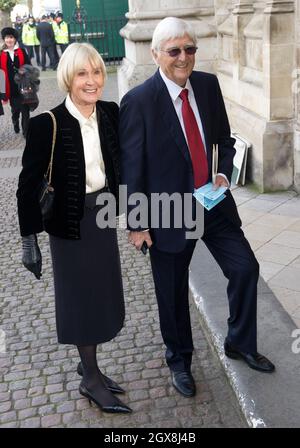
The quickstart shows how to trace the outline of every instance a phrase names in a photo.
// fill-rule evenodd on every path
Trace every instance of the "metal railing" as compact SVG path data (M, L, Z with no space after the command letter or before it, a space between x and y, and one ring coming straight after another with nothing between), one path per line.
M105 20L91 20L83 21L80 23L76 23L70 19L69 24L70 36L71 42L89 42L98 50L107 65L116 65L120 64L122 59L125 55L125 50L123 38L119 34L121 29L125 26L128 20L124 17Z

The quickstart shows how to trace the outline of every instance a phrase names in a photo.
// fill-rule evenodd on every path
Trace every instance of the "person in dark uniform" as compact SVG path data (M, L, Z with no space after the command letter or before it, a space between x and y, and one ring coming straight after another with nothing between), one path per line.
M54 33L52 25L48 23L47 19L45 15L43 15L41 21L37 26L37 37L40 42L41 50L41 55L42 71L46 71L46 55L47 53L50 60L50 67L54 70L56 69L58 61L55 54L55 49L56 45Z
M21 17L19 16L17 16L14 24L14 28L17 30L18 34L18 43L20 48L26 49L24 44L23 43L22 39L23 25L23 21Z
M3 48L0 54L0 68L5 72L5 101L9 101L10 103L12 115L12 120L15 132L19 134L20 130L19 119L21 114L22 131L24 136L26 136L30 114L29 106L26 104L22 104L22 98L20 94L19 88L14 78L19 68L26 64L30 64L30 60L25 50L19 47L17 42L18 38L18 32L13 28L7 27L2 29L1 34L4 44Z
M52 167L53 174L52 183L55 193L53 217L43 222L38 199L38 190L50 161L53 135L53 124L48 112L31 118L23 159L17 194L20 230L23 246L23 264L39 279L41 275L41 257L36 234L45 230L50 236L50 246L53 265L58 343L77 345L81 361L76 370L83 378L78 391L105 412L116 413L128 413L132 410L112 394L125 392L114 381L102 374L97 365L96 353L98 344L111 340L123 328L125 309L116 228L99 228L96 223L96 217L100 207L96 205L96 198L108 190L116 197L119 182L118 107L115 103L100 100L106 74L105 63L92 45L84 43L74 43L66 49L60 60L57 75L59 87L67 93L66 101L52 109L57 125L57 134Z

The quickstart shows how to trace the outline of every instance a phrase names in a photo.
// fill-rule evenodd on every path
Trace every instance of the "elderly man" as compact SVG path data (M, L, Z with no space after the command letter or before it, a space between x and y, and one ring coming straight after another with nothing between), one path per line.
M217 144L219 149L218 172L214 180L216 188L229 185L233 167L234 141L230 136L230 129L222 96L216 76L207 73L193 71L197 44L195 32L189 24L180 19L169 17L161 21L154 31L152 43L152 55L159 68L151 78L125 95L121 102L120 125L122 183L127 185L129 195L140 191L149 197L154 193L178 193L182 196L212 180L212 144ZM204 231L202 239L216 260L228 280L228 293L230 316L228 320L228 332L224 346L226 355L231 358L244 360L251 368L264 372L273 372L274 366L268 359L257 352L256 311L259 265L241 229L241 223L231 192L227 190L225 199L204 215ZM130 229L129 239L139 250L145 242L149 248L158 305L162 336L166 347L166 360L171 372L172 384L183 395L189 397L195 395L196 389L191 370L193 346L188 301L188 271L196 240L186 239L186 228L152 228L150 223L148 228Z

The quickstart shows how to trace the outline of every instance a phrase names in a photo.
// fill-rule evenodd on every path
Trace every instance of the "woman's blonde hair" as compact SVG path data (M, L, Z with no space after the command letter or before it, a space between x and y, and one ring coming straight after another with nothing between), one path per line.
M62 55L59 62L57 69L57 79L58 85L61 90L65 92L70 92L73 80L76 73L82 69L88 61L94 68L100 67L102 73L105 81L107 76L106 69L104 62L101 56L95 48L91 44L85 43L71 43L67 48Z

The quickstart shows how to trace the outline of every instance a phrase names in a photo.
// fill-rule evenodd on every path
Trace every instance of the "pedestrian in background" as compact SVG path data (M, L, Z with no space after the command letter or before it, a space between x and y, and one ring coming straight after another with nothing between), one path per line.
M118 106L113 102L99 101L106 77L106 68L100 55L89 43L74 43L67 48L60 60L57 75L59 87L68 94L65 101L52 110L57 124L57 128L52 169L53 173L52 182L55 192L53 217L43 222L38 199L38 192L50 160L53 135L52 120L47 112L31 118L17 194L19 221L23 244L23 264L40 279L41 273L41 257L36 235L44 230L49 233L54 277L57 331L59 343L76 345L81 359L76 371L84 377L78 391L105 412L116 413L129 413L131 410L112 394L124 392L116 383L102 374L98 367L96 356L98 344L111 340L123 328L124 316L124 300L116 228L98 228L95 220L100 207L96 205L97 196L109 190L112 194L117 195L119 181Z
M59 45L61 52L62 55L69 43L69 29L68 24L64 21L62 13L57 13L55 22L56 24L54 27L54 31L56 43Z
M35 20L34 20L33 16L29 16L28 21L23 25L22 34L22 41L26 47L27 52L30 60L30 62L33 57L35 52L36 62L39 67L40 65L40 43L37 37L37 28Z
M20 16L16 16L16 20L14 24L14 28L17 30L18 34L18 43L20 48L24 48L25 50L25 45L23 44L22 37L23 24L23 20Z
M0 68L5 72L5 102L9 100L12 114L12 120L15 133L20 133L20 128L19 119L21 114L21 122L23 135L26 136L30 113L29 106L22 103L22 99L19 88L14 78L19 68L26 64L30 64L30 61L26 51L19 47L17 40L19 36L17 30L10 27L2 28L1 35L4 41L4 45L0 54Z
M37 37L40 42L41 48L41 55L42 71L46 71L46 54L48 55L50 62L50 67L55 71L57 66L58 61L55 55L55 38L54 34L53 29L50 23L48 23L46 15L43 15L40 22L37 27Z
M56 27L56 17L55 13L51 12L53 13L51 13L47 15L47 19L48 23L52 26L54 34L55 37ZM56 42L55 43L54 48L54 52L55 58L58 64L59 58L59 54L58 54Z

